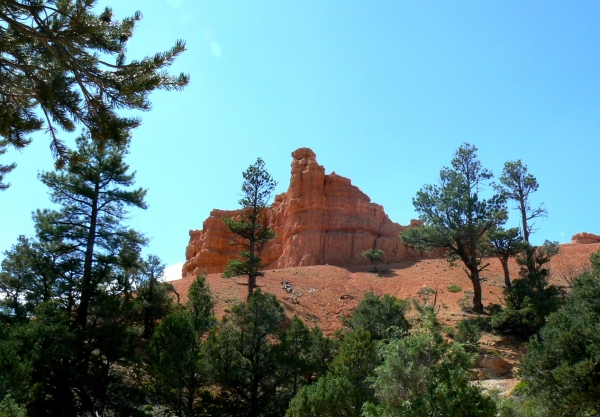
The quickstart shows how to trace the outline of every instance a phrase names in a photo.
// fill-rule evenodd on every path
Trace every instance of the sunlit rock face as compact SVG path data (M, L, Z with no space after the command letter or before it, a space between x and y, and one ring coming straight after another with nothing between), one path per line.
M576 234L572 236L572 243L586 244L599 243L600 243L600 236L590 233L582 232Z
M265 216L265 223L278 234L275 240L265 245L260 255L267 269L317 265L355 266L366 265L370 263L362 254L365 250L380 249L384 251L383 262L390 263L427 257L424 253L410 248L402 242L398 233L421 223L412 219L409 226L402 226L391 221L380 205L371 202L370 198L353 185L349 179L333 173L326 175L324 167L317 163L315 153L306 147L292 152L291 179L288 191L276 196ZM186 261L182 270L183 277L205 271L209 273L222 272L227 262L237 256L241 248L229 245L233 236L225 227L222 221L223 217L235 217L239 212L214 209L203 223L203 230L190 230L190 241L186 249Z

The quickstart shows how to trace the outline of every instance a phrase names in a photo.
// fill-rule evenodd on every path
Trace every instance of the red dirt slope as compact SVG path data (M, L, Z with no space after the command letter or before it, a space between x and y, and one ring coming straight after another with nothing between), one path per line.
M425 286L433 288L439 287L438 304L441 308L438 316L442 324L453 323L465 316L457 302L465 296L464 291L471 289L471 285L460 265L452 267L442 258L417 261L407 261L386 266L385 273L378 274L370 272L368 268L346 268L330 266L319 266L297 267L265 271L265 277L259 278L258 283L261 290L275 294L285 307L288 316L298 315L311 327L316 325L329 335L341 327L338 315L348 315L359 301L365 291L374 291L377 295L390 294L406 300L415 298L419 290ZM566 285L561 275L567 275L589 264L590 254L600 250L600 244L561 244L561 252L551 261L552 279L556 285ZM217 316L222 317L225 312L236 303L245 300L247 290L244 277L225 279L218 274L209 274L207 279L217 303ZM486 281L482 283L484 305L501 302L504 280L501 265L497 259L491 257L489 268L482 273ZM172 282L184 303L189 286L194 278L191 276ZM300 296L296 297L282 288L282 280L287 281ZM458 284L464 290L455 294L448 291L448 284ZM511 277L517 277L518 266L513 262L510 266Z

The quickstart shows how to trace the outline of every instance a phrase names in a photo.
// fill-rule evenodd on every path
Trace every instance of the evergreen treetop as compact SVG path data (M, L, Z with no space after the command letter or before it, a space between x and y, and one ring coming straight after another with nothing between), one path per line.
M67 148L59 137L59 129L69 132L74 131L78 123L82 123L98 142L112 141L120 144L127 140L129 130L140 124L140 118L121 116L116 112L121 109L146 111L150 109L149 93L157 89L173 90L182 88L190 82L187 74L170 75L165 70L185 48L184 41L178 40L170 50L127 63L126 46L143 14L138 13L118 21L109 7L98 13L94 12L97 0L0 0L0 156L10 146L20 150L31 142L28 135L45 127L51 138L51 150L60 166L68 159ZM14 164L0 165L0 189L7 187L2 181L2 177L14 168Z

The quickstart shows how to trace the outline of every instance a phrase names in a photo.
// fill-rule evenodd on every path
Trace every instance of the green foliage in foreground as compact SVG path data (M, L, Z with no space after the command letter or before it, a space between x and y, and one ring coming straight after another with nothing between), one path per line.
M482 394L479 388L470 384L471 375L469 371L474 359L472 355L466 352L459 343L449 343L444 341L440 333L434 329L431 323L426 320L423 325L413 330L410 336L400 339L394 339L389 344L381 346L379 352L383 362L375 371L375 376L370 379L375 392L375 396L379 404L372 402L365 404L364 417L396 417L405 416L409 417L444 416L495 416L496 405L492 399Z
M533 337L527 346L527 353L521 362L520 376L523 381L523 390L528 397L543 405L548 415L567 416L586 416L597 415L600 408L600 252L592 256L592 272L584 274L574 281L572 293L563 308L550 315L547 323L537 336Z
M408 320L404 317L409 308L409 304L406 300L402 300L388 294L378 297L371 291L364 293L364 297L349 317L340 317L344 326L350 329L357 329L362 327L369 332L373 340L380 340L393 337L401 337L406 334L409 328Z
M99 145L122 145L127 142L130 130L142 123L139 118L118 114L120 109L150 110L151 105L148 99L150 93L156 89L175 90L183 88L189 81L189 75L170 76L165 70L185 48L184 42L178 41L168 51L126 63L127 43L134 34L136 24L142 17L140 12L118 21L109 7L99 11L95 0L69 0L9 1L3 0L0 5L0 54L2 63L0 70L0 156L11 146L20 150L30 143L29 134L42 129L51 137L51 150L62 164L72 156L58 136L58 129L73 133L77 123L82 123L92 134ZM0 166L0 191L8 186L2 177L14 168L14 164Z
M362 415L362 407L365 402L373 398L373 392L367 379L379 362L376 353L376 342L372 340L369 332L360 326L346 335L335 358L330 364L328 373L314 384L303 388L298 393L291 402L285 417L334 417L338 416L357 417Z

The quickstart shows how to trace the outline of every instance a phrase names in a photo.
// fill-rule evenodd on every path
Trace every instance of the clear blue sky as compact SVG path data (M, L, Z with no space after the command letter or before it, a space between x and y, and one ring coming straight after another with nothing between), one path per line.
M199 229L212 208L236 209L244 170L260 156L279 183L277 193L287 190L292 151L299 147L311 147L326 170L351 178L353 183L384 208L392 220L405 225L416 216L410 201L423 184L436 182L441 166L448 165L454 152L463 141L477 145L483 165L499 175L506 160L522 159L541 184L533 203L544 202L550 217L538 222L535 244L547 239L569 242L572 234L582 231L600 233L598 181L600 177L600 1L527 1L403 1L274 1L102 0L98 6L111 5L117 18L131 15L139 9L144 15L128 48L131 59L168 49L178 38L187 41L187 49L170 71L190 73L192 81L186 91L152 94L153 110L142 114L143 125L135 131L128 161L137 172L137 185L148 188L149 210L131 212L131 225L152 239L146 253L156 253L168 266L183 261L189 229ZM9 249L19 234L32 235L31 211L50 206L45 187L35 178L38 171L52 169L48 138L38 133L33 144L21 152L11 152L2 157L4 164L15 160L19 167L7 178L14 186L0 195L0 252ZM510 223L517 225L514 211Z

